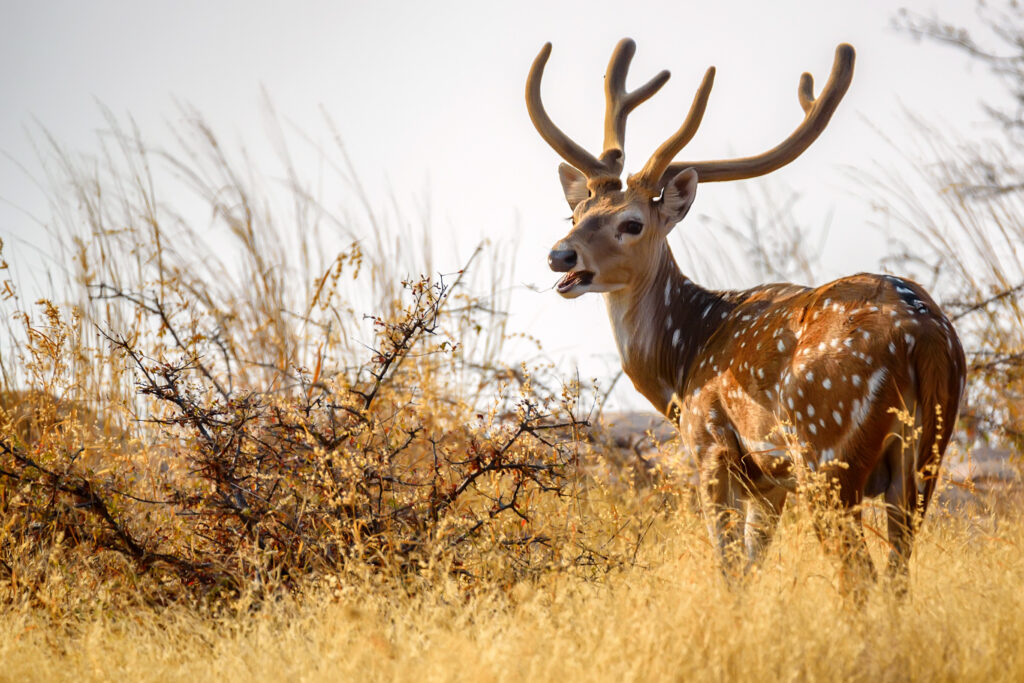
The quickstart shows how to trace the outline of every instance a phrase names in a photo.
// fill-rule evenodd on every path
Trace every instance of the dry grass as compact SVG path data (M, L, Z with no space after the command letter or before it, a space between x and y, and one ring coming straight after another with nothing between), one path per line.
M278 185L270 184L192 115L174 151L148 149L136 131L113 120L96 158L79 158L51 143L57 243L68 268L50 302L23 302L17 282L3 282L5 339L0 354L0 680L104 679L639 680L814 680L1023 679L1024 531L1019 488L1004 488L965 507L938 506L925 524L911 562L910 595L901 600L880 583L860 608L837 593L837 565L822 552L804 503L791 504L765 563L738 588L723 580L686 478L635 470L607 439L582 442L583 420L595 413L592 389L560 383L529 339L533 361L521 364L524 344L503 328L511 264L483 248L466 271L432 277L430 238L404 234L424 244L420 263L398 263L387 244L400 233L368 206L341 147L316 163L335 178L307 183L282 142ZM919 221L918 237L956 268L945 294L963 302L975 358L971 410L995 436L1012 441L1018 422L1019 366L981 364L984 353L1018 354L1022 328L1018 294L990 297L1021 275L1019 259L996 258L982 240L973 252L961 246L991 221L961 196L954 226ZM767 273L807 270L810 259L766 239L754 258ZM1016 210L998 211L1005 242L1024 235ZM320 198L314 186L349 187L346 197ZM876 560L888 552L879 533L868 539ZM327 207L339 204L367 209L357 217ZM869 531L880 526L879 510L868 510ZM801 244L791 229L780 242Z
M0 653L10 680L112 679L195 679L524 680L1019 680L1024 673L1023 639L1024 526L1018 521L970 520L960 515L937 514L927 525L917 549L910 597L899 602L883 589L875 590L863 611L851 610L834 590L833 569L800 519L789 519L763 570L740 591L727 590L715 569L701 523L691 512L677 511L659 518L639 551L639 565L591 582L561 572L506 588L494 587L468 592L453 579L437 575L424 590L410 595L371 577L333 577L300 599L288 598L250 614L242 604L220 616L177 607L161 611L110 612L99 601L90 615L70 622L50 618L41 610L6 608L0 631Z

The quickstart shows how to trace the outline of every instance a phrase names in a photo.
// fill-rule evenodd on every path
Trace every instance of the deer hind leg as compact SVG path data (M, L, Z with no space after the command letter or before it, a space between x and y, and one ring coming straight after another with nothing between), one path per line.
M864 535L861 511L859 507L846 511L841 522L841 554L840 593L852 596L857 604L862 605L866 600L868 586L877 581L877 573L868 551Z
M886 505L888 542L890 547L886 574L892 582L896 593L901 596L907 592L908 564L913 548L917 519L915 514L918 493L914 466L916 446L912 439L899 438L892 441L888 446L884 454L890 474L890 481L884 492L884 498ZM904 428L905 433L910 431Z
M748 500L744 531L748 570L759 564L775 533L787 495L787 490L779 488L775 488L767 492L760 492Z
M827 551L840 559L839 589L841 594L853 598L856 604L863 605L867 596L867 588L877 580L877 574L865 541L860 505L863 498L861 487L846 477L846 470L829 467L823 469L828 486L824 500L819 500L815 507L815 527Z

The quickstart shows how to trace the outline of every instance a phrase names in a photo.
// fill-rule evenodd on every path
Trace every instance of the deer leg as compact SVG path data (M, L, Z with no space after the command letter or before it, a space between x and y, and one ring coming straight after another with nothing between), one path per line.
M842 595L851 596L856 604L863 605L867 598L866 588L877 580L877 574L865 542L860 505L862 498L861 486L845 477L846 470L837 468L823 468L829 487L827 500L819 503L816 513L816 528L827 549L840 559L839 590Z
M917 495L914 465L914 444L895 439L887 448L885 456L888 460L891 480L884 493L887 515L887 530L890 549L887 566L887 575L892 582L896 593L901 596L907 592L908 564L912 552L916 525L915 512Z
M744 519L741 513L741 497L742 486L735 468L731 466L730 450L722 444L716 443L706 447L700 474L702 505L711 537L720 559L722 570L727 580L732 581L740 576L739 567L743 551L743 533Z
M759 564L763 557L765 551L770 544L778 524L782 509L785 503L787 491L781 488L777 488L764 493L759 492L757 496L751 498L747 504L747 512L744 531L747 556L747 571Z
M840 592L845 595L851 595L858 605L864 605L868 586L877 581L877 573L868 551L864 535L861 511L859 507L845 512L841 524L842 539L840 548L842 563L840 578Z

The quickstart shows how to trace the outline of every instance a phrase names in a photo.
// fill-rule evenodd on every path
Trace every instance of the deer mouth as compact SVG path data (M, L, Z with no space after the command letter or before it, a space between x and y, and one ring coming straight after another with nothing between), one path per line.
M569 272L556 283L556 289L561 294L567 293L578 286L590 285L595 274L591 271L580 270Z

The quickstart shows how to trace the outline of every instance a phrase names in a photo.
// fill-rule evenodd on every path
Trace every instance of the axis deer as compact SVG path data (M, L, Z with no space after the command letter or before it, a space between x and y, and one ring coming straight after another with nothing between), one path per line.
M606 105L603 152L596 158L562 132L550 119L541 102L540 85L552 44L546 44L533 62L525 87L529 115L542 138L566 161L558 167L562 186L572 212L572 230L552 248L547 259L552 270L566 274L555 285L560 296L573 298L589 292L603 292L624 370L640 393L679 427L684 443L698 463L702 503L726 575L735 575L745 546L749 568L769 544L787 494L796 490L802 473L818 472L839 500L842 522L818 530L839 543L844 560L841 577L876 575L863 538L859 507L864 496L884 496L888 516L889 574L904 578L916 528L927 509L964 389L966 359L950 321L919 284L892 276L859 273L815 288L789 284L768 284L741 291L710 291L689 280L679 269L665 238L688 212L699 183L745 179L770 173L796 159L823 131L851 82L855 50L847 44L838 45L830 78L817 98L810 73L800 76L798 95L805 117L788 139L758 156L718 161L676 162L672 160L694 135L704 114L715 71L709 67L682 125L622 187L625 123L630 112L662 88L670 74L665 70L634 91L625 90L626 75L636 48L627 38L614 48L605 77Z

